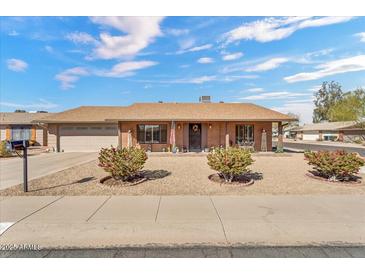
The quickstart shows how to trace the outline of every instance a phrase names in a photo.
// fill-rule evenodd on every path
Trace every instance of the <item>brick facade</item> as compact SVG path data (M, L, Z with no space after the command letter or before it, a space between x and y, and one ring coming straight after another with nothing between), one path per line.
M137 122L131 122L119 122L119 143L122 147L126 147L128 142L128 131L131 130L132 138L132 144L135 146L139 146L145 149L149 147L155 152L166 150L171 147L170 143L171 121ZM216 122L204 122L201 122L202 128L202 141L201 139L202 149L206 148L221 146L225 146L226 140L226 136L228 133L230 146L236 144L236 125L243 125L245 124L254 126L254 134L255 150L260 151L261 149L261 143L262 131L265 130L267 135L267 150L272 151L272 122ZM137 144L137 124L167 124L167 144ZM189 148L189 121L184 121L182 122L176 122L175 135L176 145L181 152L184 147ZM200 122L191 122L195 124Z

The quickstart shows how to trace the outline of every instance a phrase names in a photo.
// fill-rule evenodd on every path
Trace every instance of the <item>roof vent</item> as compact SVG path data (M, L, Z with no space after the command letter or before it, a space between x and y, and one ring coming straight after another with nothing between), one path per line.
M202 103L211 103L211 96L200 96L199 98L199 102Z
M158 103L162 103L164 102L160 100L159 102L158 100Z
M224 101L219 101L219 103L224 103Z

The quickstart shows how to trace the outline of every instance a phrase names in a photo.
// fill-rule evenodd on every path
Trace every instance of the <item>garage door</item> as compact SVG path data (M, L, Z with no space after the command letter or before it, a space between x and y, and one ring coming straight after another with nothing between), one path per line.
M315 141L319 139L319 134L317 133L304 133L303 136L303 140L311 141Z
M60 127L60 147L61 151L68 152L86 152L99 151L102 147L118 146L118 130L117 125L111 124L106 125L104 124L94 124L92 125L69 125Z

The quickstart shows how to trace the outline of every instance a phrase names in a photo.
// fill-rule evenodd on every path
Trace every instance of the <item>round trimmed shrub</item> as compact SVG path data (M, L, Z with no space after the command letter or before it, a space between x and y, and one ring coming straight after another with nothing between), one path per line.
M0 142L0 157L8 157L12 155L12 152L8 150L7 149L7 142L8 141L4 140Z
M310 151L305 153L305 158L308 162L309 165L313 166L313 169L317 171L319 175L333 181L342 180L347 180L354 176L360 169L365 163L365 161L359 157L358 157L356 153L349 153L342 150L336 151L322 151L314 152Z
M136 177L142 169L147 159L147 154L143 149L134 147L126 148L116 148L112 146L111 148L102 148L99 154L98 161L99 159L99 166L103 168L107 172L116 180L128 181Z
M237 177L249 172L248 168L254 161L251 156L251 152L249 150L238 148L232 147L226 148L214 148L207 156L208 161L208 165L214 170L218 171L220 176L223 177L226 182L231 182Z

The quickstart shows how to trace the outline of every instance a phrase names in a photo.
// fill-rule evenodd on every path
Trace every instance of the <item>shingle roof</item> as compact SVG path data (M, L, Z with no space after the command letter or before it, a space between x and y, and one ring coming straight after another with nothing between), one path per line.
M20 125L35 124L35 122L32 122L33 120L46 118L46 117L51 115L54 113L42 113L14 112L1 112L0 115L0 124L12 125L16 124Z
M232 121L236 120L243 121L291 121L295 119L282 113L256 105L247 103L136 103L126 107L107 107L85 106L59 113L41 120L49 123L53 122L57 123L78 122L96 122L129 121L169 121L173 120L178 121Z
M72 109L49 116L42 119L36 120L40 122L50 123L54 122L55 123L73 123L77 122L86 123L105 122L105 120L116 113L120 113L118 112L125 107L105 106L83 106L76 108Z
M318 130L325 131L330 131L341 130L351 128L356 128L356 127L358 123L354 121L343 121L341 122L328 122L309 124L305 125L301 127L295 128L297 129L292 129L292 131L320 131Z

